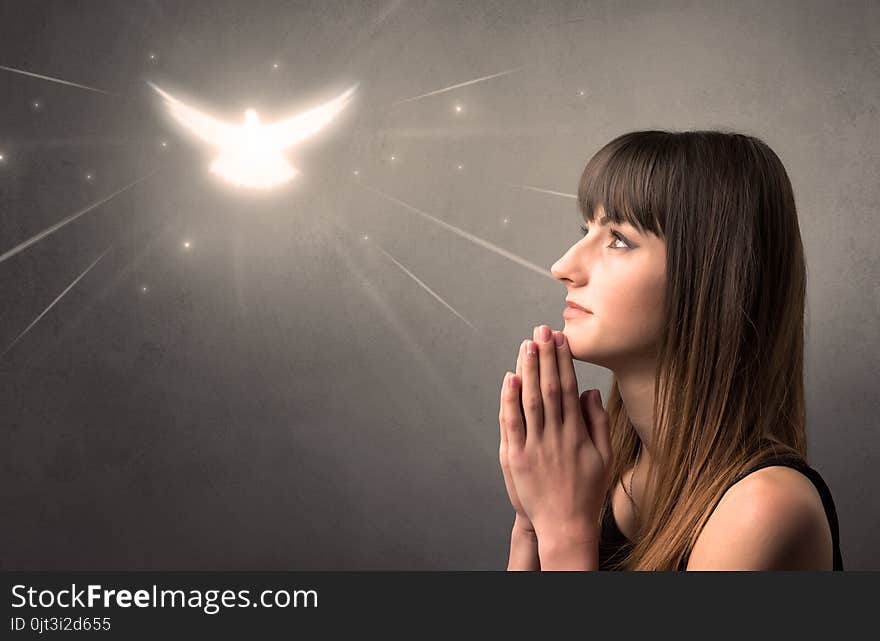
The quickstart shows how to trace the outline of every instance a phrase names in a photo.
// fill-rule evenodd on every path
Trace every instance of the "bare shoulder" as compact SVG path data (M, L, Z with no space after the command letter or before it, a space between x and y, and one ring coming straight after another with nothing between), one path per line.
M831 533L821 497L812 481L799 471L788 466L774 465L750 473L727 490L703 528L690 555L687 570L832 570L833 554Z

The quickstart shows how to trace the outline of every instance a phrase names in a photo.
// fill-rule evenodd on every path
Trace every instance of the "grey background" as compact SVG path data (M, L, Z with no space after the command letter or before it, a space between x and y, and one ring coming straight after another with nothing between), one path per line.
M0 361L2 432L0 560L4 569L504 569L513 517L498 467L498 391L503 372L514 367L517 346L539 322L561 328L565 287L357 184L368 185L547 269L579 236L575 200L511 186L516 183L572 194L587 158L612 138L631 129L731 128L761 137L782 157L794 186L808 262L807 400L810 462L826 478L837 504L846 569L878 569L878 351L878 107L880 10L877 2L172 2L0 2L0 64L119 93L112 96L0 70L0 254L156 168L159 172L0 265L0 349L5 349L103 250L111 249ZM232 120L252 105L267 119L327 97L354 80L362 83L356 102L330 131L290 155L303 180L258 198L239 194L206 176L207 156L168 127L146 78ZM577 362L580 386L609 390L609 371ZM392 102L525 65L520 71L396 106ZM472 323L476 332L436 300L380 250L389 253Z

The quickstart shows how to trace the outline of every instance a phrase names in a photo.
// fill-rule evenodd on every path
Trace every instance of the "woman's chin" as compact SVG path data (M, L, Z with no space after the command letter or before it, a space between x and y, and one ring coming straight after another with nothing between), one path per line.
M602 366L600 362L596 362L602 360L596 352L595 345L591 343L590 339L586 337L584 332L574 330L567 324L562 331L566 337L573 360L575 360Z
M579 333L581 332L573 331L566 322L566 326L561 330L565 336L573 359L578 360L583 360L582 355L584 351L583 344L583 339Z

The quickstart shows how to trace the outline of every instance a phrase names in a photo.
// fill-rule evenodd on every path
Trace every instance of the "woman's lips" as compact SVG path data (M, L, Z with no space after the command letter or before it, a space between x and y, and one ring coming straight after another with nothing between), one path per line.
M571 319L578 318L589 317L593 313L585 311L581 309L570 306L566 306L563 312L563 318L573 318Z

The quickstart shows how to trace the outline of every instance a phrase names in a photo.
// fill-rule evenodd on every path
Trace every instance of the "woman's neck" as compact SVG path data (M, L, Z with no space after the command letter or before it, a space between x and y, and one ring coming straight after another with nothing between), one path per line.
M632 489L632 499L635 503L637 512L641 512L641 506L644 500L646 482L654 461L651 452L653 429L653 399L655 383L654 369L655 361L649 358L643 365L614 371L620 395L628 417L634 428L640 441L639 452L635 469L631 468L621 477L627 493Z

